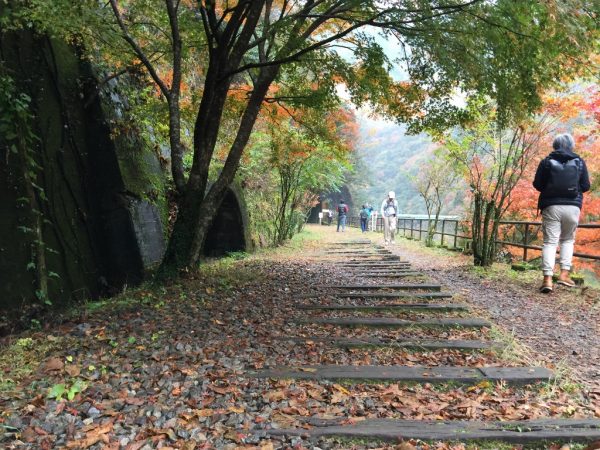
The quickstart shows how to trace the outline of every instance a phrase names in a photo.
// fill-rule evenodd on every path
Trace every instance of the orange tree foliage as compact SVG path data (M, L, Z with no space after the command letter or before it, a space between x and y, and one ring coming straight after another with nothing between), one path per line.
M596 85L574 93L548 95L545 99L544 111L556 118L558 124L554 133L545 135L536 150L534 157L536 164L529 165L514 191L512 197L512 204L509 210L512 216L527 220L534 220L538 217L537 204L538 192L532 187L532 182L538 162L550 153L554 136L559 133L568 131L572 133L576 142L575 152L585 159L592 183L592 190L584 196L584 205L582 213L583 221L590 222L600 220L600 90Z

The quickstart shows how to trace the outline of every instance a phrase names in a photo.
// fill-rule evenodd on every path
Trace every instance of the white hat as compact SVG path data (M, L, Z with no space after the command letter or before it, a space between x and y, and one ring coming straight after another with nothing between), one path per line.
M390 191L388 194L388 196L390 199L394 199L395 197L395 193L394 191Z

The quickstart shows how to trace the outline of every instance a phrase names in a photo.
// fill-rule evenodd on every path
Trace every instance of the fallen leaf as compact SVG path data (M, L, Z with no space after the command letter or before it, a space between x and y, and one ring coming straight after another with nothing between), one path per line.
M340 392L346 395L350 395L350 391L345 388L342 386L338 384L333 384L333 388L334 388Z
M334 392L332 396L331 395L330 403L334 404L341 403L346 401L348 396L344 394L341 392Z
M131 443L127 446L125 450L138 450L145 445L146 445L146 439L139 441L132 443Z
M81 371L80 367L73 365L69 365L67 366L66 366L65 370L69 376L76 377L80 375Z
M64 368L64 364L62 360L61 359L56 357L51 357L53 358L48 359L44 365L43 370L45 372L49 372L62 370Z
M145 400L139 398L133 397L128 397L126 398L125 399L125 403L129 405L138 406L140 406L144 404L145 402Z
M402 442L395 448L398 450L416 450L416 447L411 444L408 442Z
M265 402L273 402L282 400L287 398L288 397L287 393L283 390L276 390L274 391L270 391L262 395Z

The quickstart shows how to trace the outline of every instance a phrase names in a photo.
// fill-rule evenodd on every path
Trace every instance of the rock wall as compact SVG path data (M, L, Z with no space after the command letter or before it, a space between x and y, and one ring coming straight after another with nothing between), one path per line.
M203 252L205 256L221 256L231 252L246 252L252 250L252 239L250 235L249 216L242 189L238 184L233 184L224 199L219 209L216 217L208 232L204 243Z
M125 285L139 282L146 271L159 262L165 249L164 231L167 212L163 170L155 150L132 131L124 131L119 125L126 112L127 102L120 96L116 82L99 85L92 68L78 57L76 50L65 44L27 31L0 34L0 61L2 72L13 78L21 91L30 95L34 119L31 125L39 140L32 152L39 167L35 179L43 191L40 207L44 219L43 232L49 275L49 297L55 307L75 300L113 294ZM35 295L35 272L31 270L33 238L28 231L34 212L20 201L25 192L23 172L18 160L9 154L4 137L0 136L0 280L0 307L3 321L14 320L15 315L26 317L40 307Z

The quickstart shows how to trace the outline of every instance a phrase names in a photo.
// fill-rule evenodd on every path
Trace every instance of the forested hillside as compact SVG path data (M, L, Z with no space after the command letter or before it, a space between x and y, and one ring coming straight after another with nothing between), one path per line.
M355 180L362 180L361 184L357 183L350 187L354 197L360 204L368 202L375 206L379 205L389 190L395 190L400 208L403 213L425 213L425 208L423 203L412 183L410 177L415 175L418 170L419 162L431 155L434 146L426 134L412 135L406 134L406 127L389 122L377 121L363 116L360 121L360 139L357 149L358 156L362 163L356 168Z

